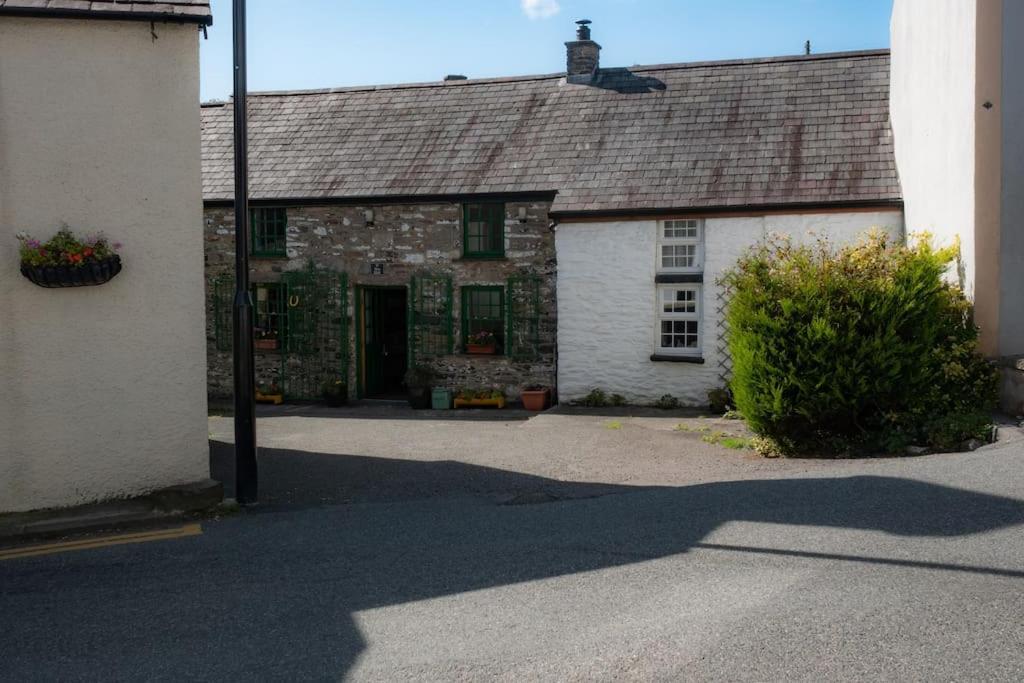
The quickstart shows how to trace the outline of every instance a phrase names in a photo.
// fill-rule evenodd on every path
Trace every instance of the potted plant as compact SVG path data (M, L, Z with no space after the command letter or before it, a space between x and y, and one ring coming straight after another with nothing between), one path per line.
M521 391L521 399L523 406L526 410L538 412L545 410L548 406L550 395L550 389L540 385L530 385Z
M258 330L257 333L257 337L254 341L254 348L257 350L276 350L278 346L277 332L273 331Z
M89 286L102 284L112 279L121 271L121 260L116 251L121 247L119 243L111 243L101 234L79 239L64 225L49 241L43 243L23 233L19 235L20 271L25 278L39 286L49 288Z
M467 389L459 392L454 401L454 408L488 407L505 408L505 397L502 391L496 390L482 390L476 391Z
M268 385L260 385L256 390L255 401L263 403L270 403L276 405L283 403L283 393L276 381Z
M496 338L493 332L486 330L482 330L467 337L467 353L481 355L492 355L496 353Z
M431 386L435 378L434 373L428 368L421 366L414 366L407 371L404 378L408 393L408 401L411 408L418 409L427 409L431 407Z
M346 380L339 378L326 381L323 387L323 397L326 403L330 407L341 407L346 405L348 400L348 390Z

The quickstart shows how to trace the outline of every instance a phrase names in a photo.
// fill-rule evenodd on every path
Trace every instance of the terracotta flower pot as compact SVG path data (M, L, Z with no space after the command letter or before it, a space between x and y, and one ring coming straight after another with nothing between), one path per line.
M278 348L278 339L256 339L254 342L254 348L258 350L274 350Z
M546 409L548 404L550 393L550 389L542 389L540 390L523 390L521 393L521 399L525 410L538 412Z
M492 355L496 353L496 344L492 343L487 345L471 344L467 344L467 353L477 355Z

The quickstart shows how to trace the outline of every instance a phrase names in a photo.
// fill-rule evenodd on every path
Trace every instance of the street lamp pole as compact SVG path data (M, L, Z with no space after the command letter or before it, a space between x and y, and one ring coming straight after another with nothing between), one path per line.
M235 499L241 504L256 503L258 494L258 486L256 452L253 323L253 305L249 289L249 220L248 197L247 121L246 26L246 0L233 0L234 106L234 200L236 263L236 288L233 304L233 349L235 460Z

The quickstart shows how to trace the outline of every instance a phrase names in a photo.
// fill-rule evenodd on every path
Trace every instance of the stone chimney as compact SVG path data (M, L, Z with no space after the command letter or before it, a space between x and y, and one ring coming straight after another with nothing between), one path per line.
M567 82L586 84L591 82L598 71L601 46L597 43L591 40L590 20L583 19L576 22L577 26L577 40L565 43L567 50Z

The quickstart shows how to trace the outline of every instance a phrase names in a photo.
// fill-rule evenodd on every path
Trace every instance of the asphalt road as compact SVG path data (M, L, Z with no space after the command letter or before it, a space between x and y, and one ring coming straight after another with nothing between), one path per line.
M381 496L365 502L314 504L309 500L270 506L204 524L202 536L0 562L0 680L507 680L1024 680L1024 441L1014 432L1006 442L972 453L857 464L844 463L807 473L669 486L632 486L560 481L463 463L396 461L374 472L429 480L440 469L440 482L479 482L475 489L451 485L409 498Z

